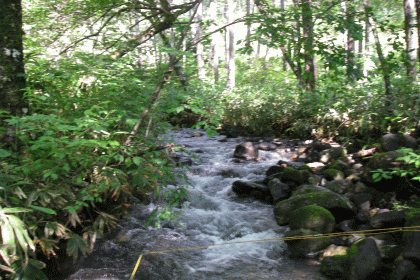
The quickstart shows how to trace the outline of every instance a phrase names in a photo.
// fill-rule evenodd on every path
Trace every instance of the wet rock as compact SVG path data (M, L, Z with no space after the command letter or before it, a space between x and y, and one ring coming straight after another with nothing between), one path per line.
M266 176L268 177L273 175L276 174L283 172L283 171L285 167L283 166L278 165L274 165L274 166L269 167L267 171L266 172Z
M358 209L360 211L370 211L370 207L371 203L372 195L368 193L362 193L358 194L355 194L351 199Z
M240 144L236 146L234 153L234 157L237 158L249 160L256 160L258 157L258 149L255 148L252 142L245 142L247 143Z
M286 239L285 242L287 244L288 248L292 255L297 256L305 256L312 253L315 253L327 247L331 244L331 238L327 236L320 238L319 237L311 239L312 238L298 239ZM318 235L318 232L307 229L300 229L296 230L293 230L285 234L285 238L290 238L302 236L314 235Z
M271 203L272 203L272 197L269 189L265 186L260 184L244 181L239 180L234 182L232 186L232 190L241 197L251 197L264 202Z
M292 230L303 229L307 229L315 231L321 233L330 233L333 231L335 224L335 219L331 212L324 208L319 206L313 205L309 205L298 209L291 213L290 218L289 225Z
M295 169L290 167L286 167L283 171L281 177L281 181L291 186L291 187L295 187L300 185L306 182L305 178L301 171Z
M390 133L383 136L380 141L381 144L380 149L381 151L386 152L397 150L404 147L415 149L417 148L417 143L416 139L408 135L394 134Z
M275 178L271 180L270 180L268 184L268 187L273 198L273 202L276 203L282 200L289 198L291 195L291 191L290 187L286 184L281 182L279 179Z
M263 142L258 144L258 149L267 151L271 151L276 150L277 146L275 145L276 144Z
M377 244L374 239L369 237L359 241L355 243L349 248L347 253L348 255L347 261L348 263L348 275L347 279L352 280L362 280L367 279L369 275L373 272L380 266L382 261L380 252Z

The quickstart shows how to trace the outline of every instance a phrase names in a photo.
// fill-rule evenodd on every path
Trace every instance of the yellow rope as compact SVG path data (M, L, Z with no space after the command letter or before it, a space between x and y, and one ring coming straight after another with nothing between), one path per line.
M131 275L130 280L132 280L137 271L139 265L143 255L152 254L156 254L174 252L179 251L199 249L203 249L211 247L230 245L239 244L253 243L262 242L283 241L288 240L299 240L306 239L323 238L333 236L346 236L356 234L361 234L376 235L385 233L389 233L405 231L420 231L420 226L415 226L413 227L406 227L383 229L378 229L358 231L321 234L313 235L299 236L285 237L269 239L254 240L246 241L240 241L227 243L207 245L198 246L172 249L148 252L141 254Z

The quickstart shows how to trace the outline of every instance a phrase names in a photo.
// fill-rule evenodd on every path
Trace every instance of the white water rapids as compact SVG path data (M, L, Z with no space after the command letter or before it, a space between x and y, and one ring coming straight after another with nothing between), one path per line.
M196 153L202 160L193 159L189 170L184 169L193 186L189 191L190 201L183 204L185 208L179 221L183 223L183 227L176 223L166 223L161 230L150 227L146 229L144 226L148 216L158 204L143 205L139 204L133 205L130 215L119 222L119 227L103 241L99 242L90 256L79 261L76 265L77 271L67 279L100 280L111 279L116 280L129 279L140 254L163 250L246 241L278 238L282 237L288 228L278 226L273 216L273 206L248 198L239 198L231 189L232 183L237 180L260 181L264 179L265 171L280 160L289 161L287 150L279 148L275 151L259 151L260 162L233 163L233 153L236 145L245 139L230 139L226 142L218 142L225 136L217 136L210 139L205 135L194 137L195 130L183 129L171 132L167 135L186 150ZM316 280L324 279L319 273L315 261L290 259L287 254L286 245L281 241L271 241L219 246L200 249L184 250L167 253L144 255L134 279L146 279L150 280L175 279L185 280L196 279L216 280L225 279L302 279Z

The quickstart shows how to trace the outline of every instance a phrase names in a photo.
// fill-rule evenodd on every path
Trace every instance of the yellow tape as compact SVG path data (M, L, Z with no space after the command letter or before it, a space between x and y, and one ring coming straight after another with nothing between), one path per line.
M137 271L139 265L142 258L143 254L141 254L132 273L130 279L131 280L133 279Z
M158 251L148 252L141 254L131 275L130 280L132 280L137 271L139 265L143 255L152 254L166 253L180 251L198 249L202 249L212 247L229 245L250 243L265 242L276 241L293 240L310 239L327 237L334 236L344 236L356 234L361 234L376 235L386 233L390 233L402 231L420 231L420 226L415 226L413 227L390 228L388 229L378 229L358 231L346 232L333 233L301 236L283 237L279 238L256 240L242 241L227 243L218 244L206 245L191 247L171 249Z

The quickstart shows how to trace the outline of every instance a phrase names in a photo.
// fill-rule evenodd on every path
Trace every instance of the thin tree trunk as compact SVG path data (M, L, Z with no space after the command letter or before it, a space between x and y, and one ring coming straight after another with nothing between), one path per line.
M407 76L412 80L416 80L416 70L415 66L416 60L416 53L414 45L415 22L414 15L414 0L404 0L405 31L406 51L406 62Z
M415 0L416 13L417 23L418 39L418 52L417 56L419 60L420 58L420 0Z
M354 30L351 28L347 30L347 77L353 82L355 82L356 78L355 71L355 47ZM347 20L348 24L354 24L354 0L347 0L346 6L346 10Z
M235 63L234 59L235 45L235 41L233 25L230 25L227 30L228 36L228 73L227 82L226 84L228 88L234 88L235 86ZM235 6L235 2L232 0L227 0L226 5L227 15L226 13L228 23L229 23L233 20L235 9L234 4Z
M219 79L219 55L218 51L217 42L219 37L218 33L214 33L210 36L211 54L210 61L210 65L213 70L214 79L215 83L217 83ZM215 19L217 15L217 7L216 0L212 0L210 1L209 10L210 18Z
M385 110L389 111L391 104L392 98L391 87L390 76L387 62L385 61L385 57L384 57L381 45L374 20L373 20L371 25L377 53L383 75L385 88L385 99L386 97L385 104Z
M204 56L204 46L200 39L202 36L202 28L201 24L203 17L203 4L202 1L199 5L196 15L196 22L197 20L196 29L196 39L198 43L196 45L196 53L197 69L198 79L199 79L204 82L206 78Z
M312 90L316 89L316 78L315 57L313 47L313 26L312 11L312 7L311 0L302 0L302 17L303 35L304 51L305 69L304 67L305 73L305 80L306 90Z
M283 71L287 71L287 61L285 57L283 56L282 60L283 64ZM280 7L282 11L284 11L285 5L285 0L281 0L280 3Z

